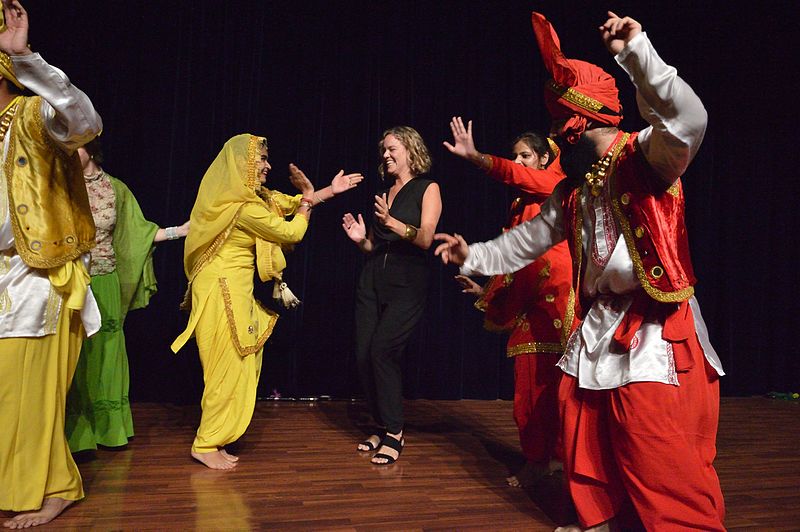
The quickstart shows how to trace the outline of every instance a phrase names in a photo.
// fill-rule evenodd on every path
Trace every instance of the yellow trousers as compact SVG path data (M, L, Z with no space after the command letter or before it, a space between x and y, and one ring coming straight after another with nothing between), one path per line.
M228 322L224 316L224 304L221 297L215 291L210 298L196 325L195 334L204 376L204 390L201 402L202 412L201 421L192 448L195 453L213 452L237 440L246 430L252 418L256 400L257 386L261 369L263 348L252 354L245 356L240 355L233 342Z
M79 314L63 305L55 334L34 338L0 338L0 509L14 511L26 511L40 508L44 499L56 497L68 500L83 499L82 479L68 447L64 431L66 397L76 366L84 334Z

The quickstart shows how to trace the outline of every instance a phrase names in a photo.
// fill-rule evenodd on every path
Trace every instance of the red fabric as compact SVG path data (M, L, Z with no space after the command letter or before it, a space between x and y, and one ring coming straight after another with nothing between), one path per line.
M648 285L662 293L656 298L666 299L668 295L695 285L696 281L691 261L685 218L685 202L680 182L670 187L660 179L641 154L636 138L638 134L632 133L619 158L616 171L609 179L612 198L619 204L621 219L615 214L615 221L618 227L625 223L630 226L635 253L631 253L631 259L642 264L646 275L638 280L642 286ZM577 244L575 226L580 206L578 199L582 189L576 186L561 205L564 211L565 229L570 248L575 251ZM680 326L678 322L666 323L667 338L673 340L685 339L688 335L685 319ZM591 303L584 300L584 296L579 289L578 268L573 264L573 286L579 295L576 313L579 317L590 308ZM656 278L653 273L655 267L661 267L663 274ZM693 330L693 325L689 322L688 327ZM636 233L638 227L641 235Z
M529 462L545 462L552 458L561 459L560 447L557 443L560 428L557 404L557 396L558 384L563 373L556 365L561 355L541 353L533 355L519 355L515 357L515 386L513 410L514 418L517 425L523 454Z
M571 261L567 244L559 243L541 257L512 276L494 276L487 286L483 300L486 304L486 328L492 330L510 330L508 349L530 343L561 344L567 323L560 328L554 326L555 321L564 322L571 285ZM540 170L529 168L506 159L492 156L492 168L486 173L493 178L523 192L512 204L506 230L533 218L540 213L540 206L549 196L557 183L563 179L564 175L557 160L545 169ZM542 352L532 347L527 352ZM552 301L547 301L548 296L552 296ZM548 352L555 352L552 346Z
M686 340L672 344L676 357L692 360L692 369L678 374L680 386L646 382L630 384L613 390L588 390L578 388L576 378L563 375L558 393L564 446L565 469L571 494L582 526L594 526L620 514L629 499L646 530L724 530L724 503L719 482L712 463L715 456L719 398L718 375L707 363L695 335Z
M553 120L567 119L559 134L563 136L571 143L575 143L587 126L587 120L612 126L617 126L622 118L617 86L614 78L599 67L587 62L566 58L560 48L560 42L554 28L541 13L532 12L532 24L542 58L554 81L563 88L570 88L603 104L613 113L594 112L566 100L548 88L545 89L545 103Z

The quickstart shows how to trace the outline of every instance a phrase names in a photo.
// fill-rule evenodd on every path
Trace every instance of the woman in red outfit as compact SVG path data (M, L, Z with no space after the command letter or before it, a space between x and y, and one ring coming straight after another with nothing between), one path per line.
M509 486L521 487L532 484L539 478L561 468L561 454L557 448L559 421L556 400L561 371L556 365L563 351L573 318L571 292L571 262L567 247L562 243L531 264L514 274L495 276L483 287L463 275L456 276L464 291L478 296L476 307L486 312L484 326L489 330L508 332L507 356L515 358L514 418L518 427L521 446L526 462L522 469L507 479ZM540 206L564 176L557 159L556 148L539 134L525 133L516 138L512 145L513 160L480 153L474 146L471 120L465 128L461 117L454 117L450 123L455 144L444 143L448 150L480 167L491 177L516 189L520 195L512 202L507 230L535 217L540 211Z

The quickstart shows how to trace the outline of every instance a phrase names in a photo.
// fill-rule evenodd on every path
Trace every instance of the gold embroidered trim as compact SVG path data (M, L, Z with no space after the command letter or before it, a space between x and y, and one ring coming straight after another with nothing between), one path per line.
M262 140L262 137L250 136L247 151L246 185L251 190L258 190L260 183L258 178L256 165L257 161L257 157Z
M563 352L563 348L560 343L538 342L528 342L507 348L507 356L510 357L516 356L521 354L540 353L554 353L558 354Z
M59 267L79 257L84 253L88 252L96 245L93 238L76 247L72 252L55 258L44 258L32 252L24 238L17 216L16 206L13 200L13 173L14 163L16 159L15 148L17 133L13 123L8 132L10 136L8 151L3 166L6 182L6 187L8 202L7 207L9 211L17 252L25 263L32 267L44 269ZM63 148L54 142L46 132L41 111L42 98L38 95L31 98L24 98L20 101L17 111L17 116L21 116L28 105L37 105L37 110L33 114L35 135L39 137L36 140L47 144L59 158L69 161L70 155L65 152Z
M570 287L567 306L564 316L563 322L564 326L562 329L561 342L562 352L566 349L566 345L570 335L575 313L575 293L574 288Z
M585 95L570 87L565 87L560 85L551 79L547 84L547 88L560 97L565 100L584 109L594 112L600 111L605 105L595 99Z
M684 301L690 298L694 293L694 287L692 286L673 292L666 292L659 289L651 284L645 268L635 244L635 238L629 222L627 218L623 213L616 192L616 167L609 178L610 194L614 216L616 220L619 224L625 237L628 250L633 263L636 274L641 286L650 297L657 301L667 303L675 303Z
M45 312L44 327L45 335L56 334L59 312L61 307L62 299L55 289L51 286Z
M271 334L278 317L271 314L271 320L264 332L258 339L256 344L248 346L242 346L238 334L233 311L230 293L226 278L219 278L219 283L222 294L224 305L233 343L240 355L245 356L253 354L259 351Z
M667 193L668 193L675 197L678 197L680 193L680 189L681 185L680 178L679 178L667 189Z

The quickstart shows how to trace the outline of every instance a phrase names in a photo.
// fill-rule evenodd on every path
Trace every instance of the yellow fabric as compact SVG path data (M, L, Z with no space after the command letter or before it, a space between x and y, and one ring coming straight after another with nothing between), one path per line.
M95 230L78 153L69 154L53 143L45 130L41 113L41 97L21 98L10 131L9 149L3 168L8 190L9 211L17 251L25 263L34 268L52 268L64 265L95 246Z
M13 64L9 56L5 52L0 52L0 76L10 81L20 89L24 91L25 87L18 80L14 71ZM2 20L2 14L0 14L0 32L4 31L5 27L4 23Z
M91 278L81 259L76 259L59 267L50 269L48 275L51 285L65 298L63 303L62 314L64 309L81 310L84 305L87 291L91 281Z
M0 339L0 454L0 510L25 511L38 509L45 498L57 497L69 500L77 500L83 498L82 481L78 469L69 450L64 432L64 411L67 392L75 370L84 333L79 314L63 308L59 318L56 334L37 338L10 338Z
M256 165L263 139L249 135L240 135L228 141L203 178L191 217L191 228L187 238L184 259L185 270L190 282L191 312L187 327L171 346L175 353L194 335L196 339L203 369L205 386L202 401L202 418L192 450L199 453L212 452L238 439L250 423L256 399L256 388L260 374L263 348L272 331L278 316L262 307L254 298L252 285L257 261L261 280L279 276L286 264L281 247L300 242L309 224L304 216L296 216L287 221L285 217L294 214L299 206L299 198L268 190L257 184Z

